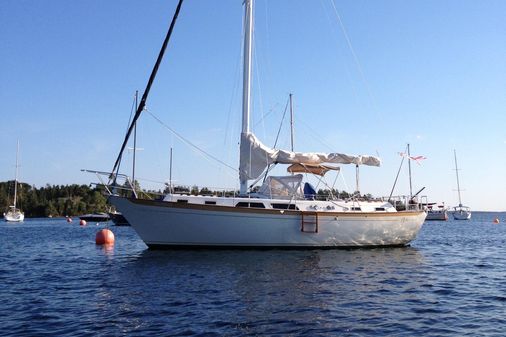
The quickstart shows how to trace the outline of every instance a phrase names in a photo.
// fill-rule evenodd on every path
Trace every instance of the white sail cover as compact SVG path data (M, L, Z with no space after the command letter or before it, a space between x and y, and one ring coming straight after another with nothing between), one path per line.
M381 161L378 157L366 155L357 155L359 156L337 153L306 153L294 152L269 148L265 145L252 133L241 133L240 154L240 163L239 172L241 180L255 179L260 176L267 166L274 163L289 164L297 163L306 164L334 163L339 164L350 164L374 166L380 166Z

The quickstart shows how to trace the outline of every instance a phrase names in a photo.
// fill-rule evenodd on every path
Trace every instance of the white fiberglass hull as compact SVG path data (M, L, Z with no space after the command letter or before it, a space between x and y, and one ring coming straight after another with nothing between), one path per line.
M4 216L5 221L10 222L20 222L24 221L24 214L20 212L7 212L9 213L5 213Z
M416 237L424 221L426 215L423 211L415 212L304 212L292 210L280 210L228 207L224 206L184 204L172 202L133 199L111 196L110 201L125 217L145 243L151 247L172 247L183 246L206 247L300 247L351 247L396 246L406 245ZM304 231L302 231L302 213L305 217ZM317 213L318 229L315 224Z
M471 212L469 211L456 211L452 213L455 220L469 220L471 217Z
M447 211L438 211L436 212L428 212L425 220L434 220L447 221L448 219Z

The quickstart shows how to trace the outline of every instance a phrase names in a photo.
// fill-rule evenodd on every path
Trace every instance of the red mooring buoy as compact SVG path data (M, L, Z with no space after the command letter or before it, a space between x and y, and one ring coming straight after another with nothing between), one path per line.
M67 217L66 220L68 223L72 222L72 218L71 217Z
M108 229L103 229L99 231L98 231L96 235L96 244L99 245L105 245L114 244L115 239L114 235L112 231Z
M84 220L80 220L80 224L79 222L80 226L86 226L87 222Z
M498 218L496 218L492 221L496 224L498 224L500 222Z

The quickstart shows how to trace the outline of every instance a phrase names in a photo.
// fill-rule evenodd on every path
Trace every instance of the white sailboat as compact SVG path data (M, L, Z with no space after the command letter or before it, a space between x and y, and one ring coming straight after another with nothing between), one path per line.
M369 201L353 200L315 200L308 186L302 183L303 173L323 175L329 170L339 170L338 164L380 166L380 158L366 155L348 155L340 153L302 153L268 148L250 131L253 15L253 0L245 0L242 124L239 171L240 195L232 197L183 195L171 192L165 195L162 200L139 199L133 190L134 197L122 197L115 193L116 179L119 175L115 173L110 174L114 183L106 187L111 194L109 200L125 217L149 248L173 247L237 247L311 248L405 246L415 238L422 226L427 214L416 205L406 211L399 211L386 200ZM180 0L174 18L138 109L112 172L116 172L120 158L137 117L143 110L146 98L178 14L182 1ZM279 177L270 176L255 193L251 192L251 181L258 181L272 164L286 164L292 175Z
M448 220L448 208L444 205L444 201L443 203L438 205L435 203L428 203L427 206L427 214L426 221L431 220L440 220L444 221Z
M17 201L17 193L18 171L18 167L19 167L18 163L19 145L19 141L17 142L16 163L16 169L14 185L14 192L13 205L9 206L8 210L4 213L4 217L5 221L12 222L22 222L24 219L24 214L21 210L16 207Z
M457 161L456 150L454 150L455 167L457 183L457 188L459 201L459 205L454 207L453 206L453 211L452 213L455 220L469 220L471 217L471 211L470 207L466 206L463 205L461 199L461 192L459 180L458 168Z

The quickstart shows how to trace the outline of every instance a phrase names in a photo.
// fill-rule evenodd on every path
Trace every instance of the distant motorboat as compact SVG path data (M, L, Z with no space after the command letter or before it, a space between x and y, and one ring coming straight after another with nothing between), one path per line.
M445 207L444 203L441 205L436 206L438 207L434 207L435 203L431 204L428 204L427 209L427 215L426 220L432 220L447 221L448 219L448 211L447 207Z
M24 221L24 214L21 210L16 207L17 199L17 191L18 171L18 167L19 167L18 163L19 145L19 141L17 142L16 161L16 169L14 185L14 192L13 205L9 207L7 211L3 214L4 216L5 221L10 222L20 222Z
M84 220L88 222L106 222L110 220L110 218L109 214L102 212L99 213L87 214L79 216L80 220Z
M461 198L461 194L458 171L457 159L456 154L456 150L454 150L455 167L457 183L457 188L459 200L459 205L454 207L453 208L453 213L452 213L455 220L469 220L471 217L471 208L462 204Z

